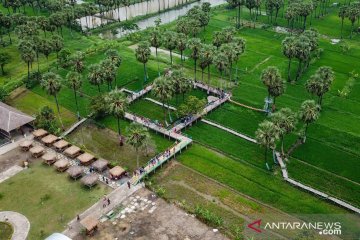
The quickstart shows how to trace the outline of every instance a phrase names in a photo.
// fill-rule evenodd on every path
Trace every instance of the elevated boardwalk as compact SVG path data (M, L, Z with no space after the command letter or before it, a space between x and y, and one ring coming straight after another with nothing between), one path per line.
M153 86L154 85L149 85L145 87L145 88L138 92L130 92L133 94L127 97L129 98L127 98L129 103L133 102L134 101L143 96L152 90ZM128 91L129 90L121 89L124 91Z
M67 130L63 133L62 134L60 137L63 138L65 137L73 131L88 119L86 118L82 118L81 120L77 122L73 125Z

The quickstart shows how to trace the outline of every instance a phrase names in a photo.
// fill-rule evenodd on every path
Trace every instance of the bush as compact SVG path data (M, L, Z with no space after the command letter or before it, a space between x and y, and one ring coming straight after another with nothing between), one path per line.
M5 98L9 95L8 92L8 90L7 92L3 86L0 86L0 101L5 101Z
M207 224L218 227L223 225L224 222L222 218L216 215L207 209L204 208L198 205L195 208L195 212L196 216Z
M97 96L91 100L90 107L90 114L92 118L96 120L105 117L107 114L107 109L106 102L104 96Z
M50 107L46 106L41 109L40 110L39 114L36 116L35 125L38 128L42 128L50 132L51 133L56 134L60 132L60 129L56 121L55 115L53 111Z
M34 72L30 74L29 79L26 77L23 79L23 83L25 84L26 88L31 89L33 88L40 83L40 78L41 80L42 76L40 72Z

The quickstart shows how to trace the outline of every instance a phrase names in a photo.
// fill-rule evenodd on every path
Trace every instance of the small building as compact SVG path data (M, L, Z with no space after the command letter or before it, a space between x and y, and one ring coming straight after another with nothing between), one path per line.
M54 233L52 234L48 237L44 240L72 240L71 238L67 237L67 236L60 233Z
M0 102L0 145L2 145L2 142L6 142L6 138L8 140L14 139L13 138L20 134L23 135L26 131L26 126L30 126L30 124L36 119L2 102Z

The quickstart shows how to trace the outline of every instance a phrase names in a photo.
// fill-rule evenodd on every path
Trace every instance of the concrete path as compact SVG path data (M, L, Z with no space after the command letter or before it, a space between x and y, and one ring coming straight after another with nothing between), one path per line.
M174 107L166 104L164 104L154 99L150 98L143 98L146 100L154 103L162 107L165 107L170 109L171 110L175 111L178 110Z
M15 165L11 167L3 172L0 173L0 183L4 182L6 180L15 175L25 169L17 165Z
M27 218L23 215L19 213L10 211L2 211L4 212L0 212L0 222L7 222L11 224L14 230L11 240L25 240L27 237L28 233L30 229L30 223Z
M18 147L20 143L26 140L32 140L34 135L30 134L28 136L20 138L20 139L16 141L5 145L1 147L0 148L0 155L2 155Z
M99 219L124 201L128 197L135 192L141 188L142 188L142 185L133 186L129 189L125 183L119 187L106 196L106 197L110 199L111 204L103 208L103 199L101 199L96 203L85 211L79 215L81 220L88 216L91 216L97 219ZM68 228L62 233L68 237L73 238L81 231L82 227L79 221L75 218L68 223Z

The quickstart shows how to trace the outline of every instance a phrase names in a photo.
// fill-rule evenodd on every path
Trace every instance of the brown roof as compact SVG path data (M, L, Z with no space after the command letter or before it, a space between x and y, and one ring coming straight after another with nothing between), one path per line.
M73 145L73 146L70 147L65 150L64 153L69 155L73 155L77 153L81 150L79 147Z
M44 154L42 157L43 160L46 161L51 161L55 160L56 156L56 154L48 152L49 153Z
M41 146L35 146L31 148L30 147L30 152L33 154L37 154L43 152L44 150L45 149Z
M122 167L118 166L116 166L111 169L109 171L111 175L117 177L123 174L125 171Z
M88 231L90 231L94 229L97 225L100 222L97 219L91 216L88 216L86 217L82 220L80 222L83 227Z
M77 157L77 159L82 163L87 163L91 161L93 158L94 160L94 156L88 153L84 153Z
M69 161L66 159L62 159L58 161L53 165L57 168L64 168L68 166L69 165Z
M57 136L50 134L41 139L42 142L46 144L50 144L56 141L58 138Z
M80 176L78 175L82 175L83 171L83 168L80 166L71 166L67 171L70 176L74 178L75 177Z
M47 134L48 132L46 130L42 129L38 129L32 132L32 134L36 137L41 137Z
M0 129L1 129L9 133L13 130L18 128L26 124L35 120L36 119L18 110L2 102L0 102Z
M99 177L95 174L89 174L85 176L81 179L81 181L84 185L92 187L90 186L92 186L97 182L98 178Z
M54 147L58 149L62 149L70 144L68 142L64 140L61 140L56 142L53 144Z
M106 168L108 164L108 161L107 161L103 159L99 159L93 163L92 166L99 171L105 170L103 169Z
M31 140L26 140L24 141L19 144L21 148L22 147L30 147L33 143L33 141Z

